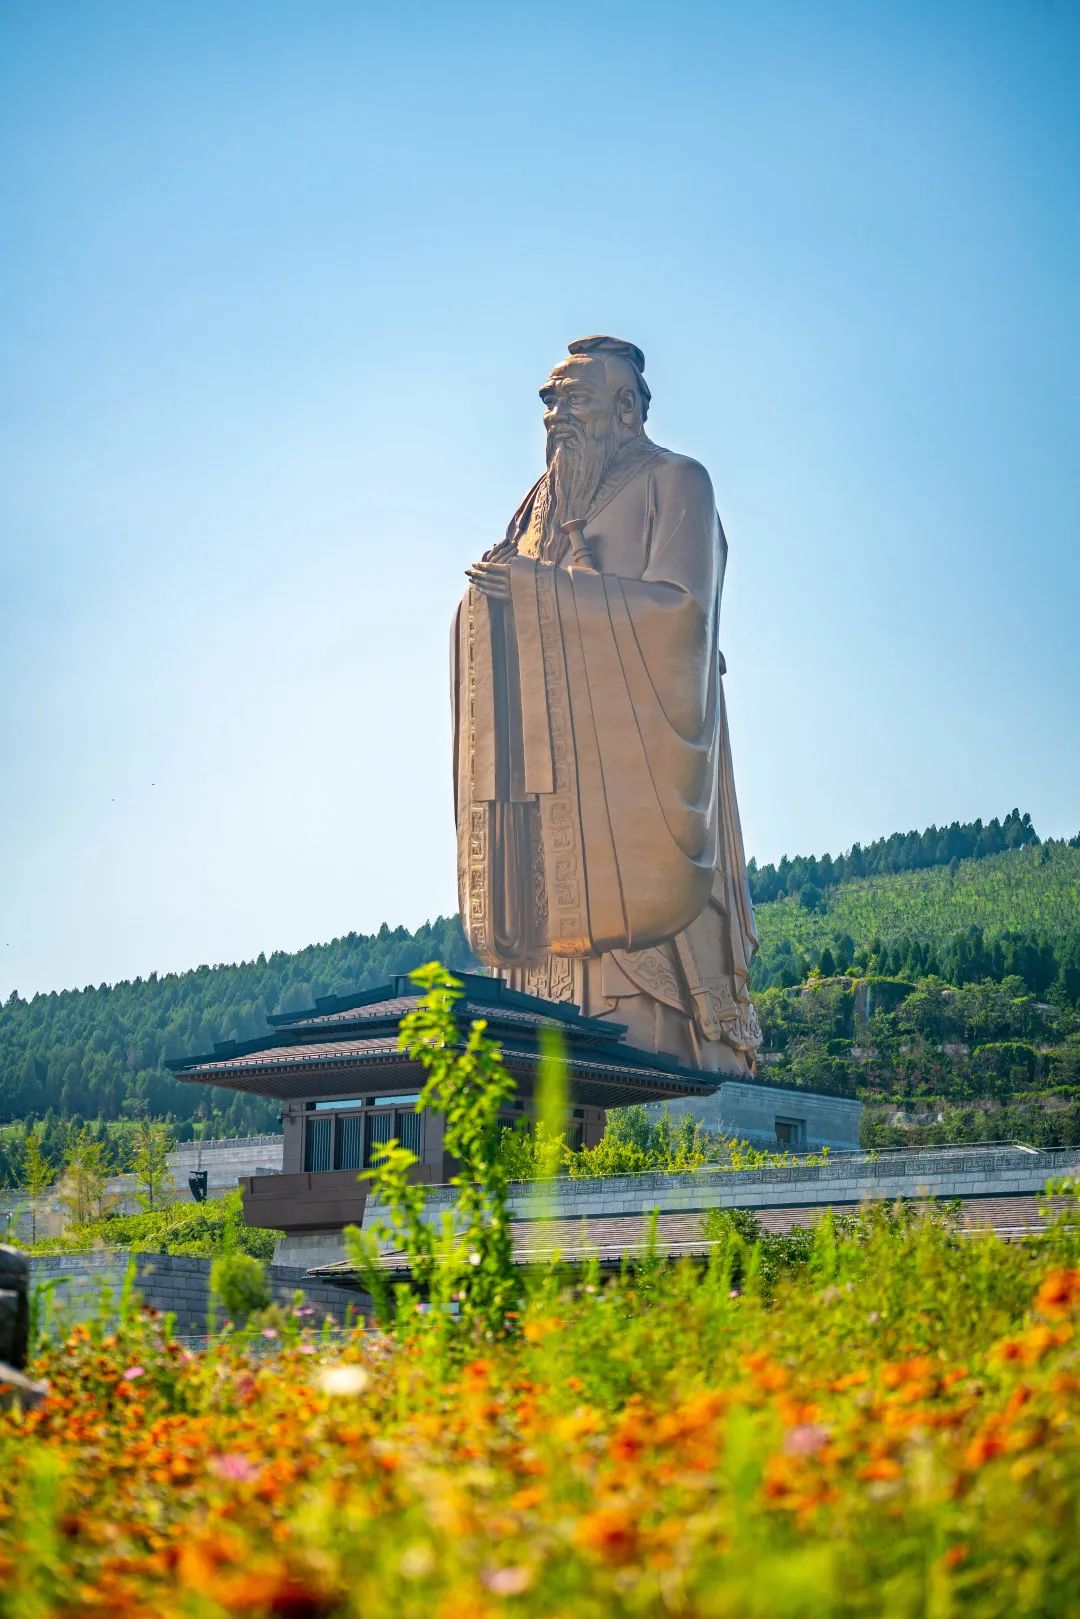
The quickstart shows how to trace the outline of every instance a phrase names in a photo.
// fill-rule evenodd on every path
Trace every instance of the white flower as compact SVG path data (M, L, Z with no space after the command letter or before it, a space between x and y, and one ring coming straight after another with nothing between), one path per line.
M369 1374L364 1367L356 1363L348 1363L326 1366L318 1372L316 1380L322 1391L333 1396L358 1395L364 1391L370 1380Z

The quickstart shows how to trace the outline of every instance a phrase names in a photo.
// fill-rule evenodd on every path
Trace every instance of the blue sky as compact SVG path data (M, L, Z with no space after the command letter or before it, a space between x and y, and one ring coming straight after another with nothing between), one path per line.
M446 680L448 625L467 564L495 540L542 462L538 385L573 336L609 330L645 348L656 439L708 465L731 546L722 626L737 777L749 853L822 852L911 826L1028 808L1044 836L1080 830L1079 747L1080 7L1055 3L547 5L135 4L6 0L0 27L0 996L245 957L454 908Z

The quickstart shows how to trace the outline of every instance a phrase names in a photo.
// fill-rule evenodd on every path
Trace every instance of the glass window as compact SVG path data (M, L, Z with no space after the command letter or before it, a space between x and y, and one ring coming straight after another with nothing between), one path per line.
M359 1170L363 1165L363 1134L364 1116L360 1112L335 1119L334 1168L341 1170Z
M307 1111L351 1110L371 1106L375 1107L414 1106L419 1102L419 1092L386 1096L379 1096L352 1098L335 1098L306 1102Z
M775 1121L776 1139L779 1146L798 1149L804 1147L806 1126L804 1120L776 1117Z
M307 1121L306 1130L304 1168L308 1172L319 1172L330 1169L331 1155L331 1134L332 1120L328 1118L314 1118Z
M366 1132L364 1167L371 1167L373 1150L377 1145L389 1141L394 1133L394 1113L389 1111L369 1114L365 1118Z
M419 1158L421 1154L422 1130L422 1115L412 1111L398 1111L396 1115L395 1133L401 1145Z

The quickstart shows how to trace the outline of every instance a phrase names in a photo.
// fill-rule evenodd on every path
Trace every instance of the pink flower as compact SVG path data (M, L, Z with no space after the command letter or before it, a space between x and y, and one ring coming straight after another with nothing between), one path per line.
M802 1424L790 1430L785 1439L783 1448L789 1455L813 1455L826 1443L829 1437L828 1430L818 1424Z
M240 1453L230 1453L216 1456L211 1461L211 1469L219 1478L240 1482L247 1482L259 1474L261 1469Z
M144 1368L140 1365L135 1365L126 1369L122 1375L122 1380L130 1382L136 1380L144 1375Z
M489 1590L498 1595L516 1595L525 1591L532 1582L532 1572L521 1566L509 1566L492 1571L484 1577L484 1583Z
M271 1327L267 1327L262 1330L262 1337L273 1340L277 1338L278 1335L277 1330Z

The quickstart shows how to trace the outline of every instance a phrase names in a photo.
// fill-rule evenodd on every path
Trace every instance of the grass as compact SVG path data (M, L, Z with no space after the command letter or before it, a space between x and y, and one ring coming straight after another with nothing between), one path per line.
M532 1285L494 1333L406 1305L395 1332L321 1340L298 1315L233 1335L207 1354L191 1354L128 1303L118 1327L92 1322L43 1347L34 1369L50 1386L38 1411L0 1415L0 1614L15 1619L94 1613L150 1619L250 1616L482 1619L495 1615L661 1615L684 1619L1069 1615L1079 1588L1080 1227L1068 1218L1028 1246L958 1236L946 1221L881 1208L799 1239L784 1264L766 1263L745 1222L714 1220L708 1270L647 1260L612 1283L552 1272Z

